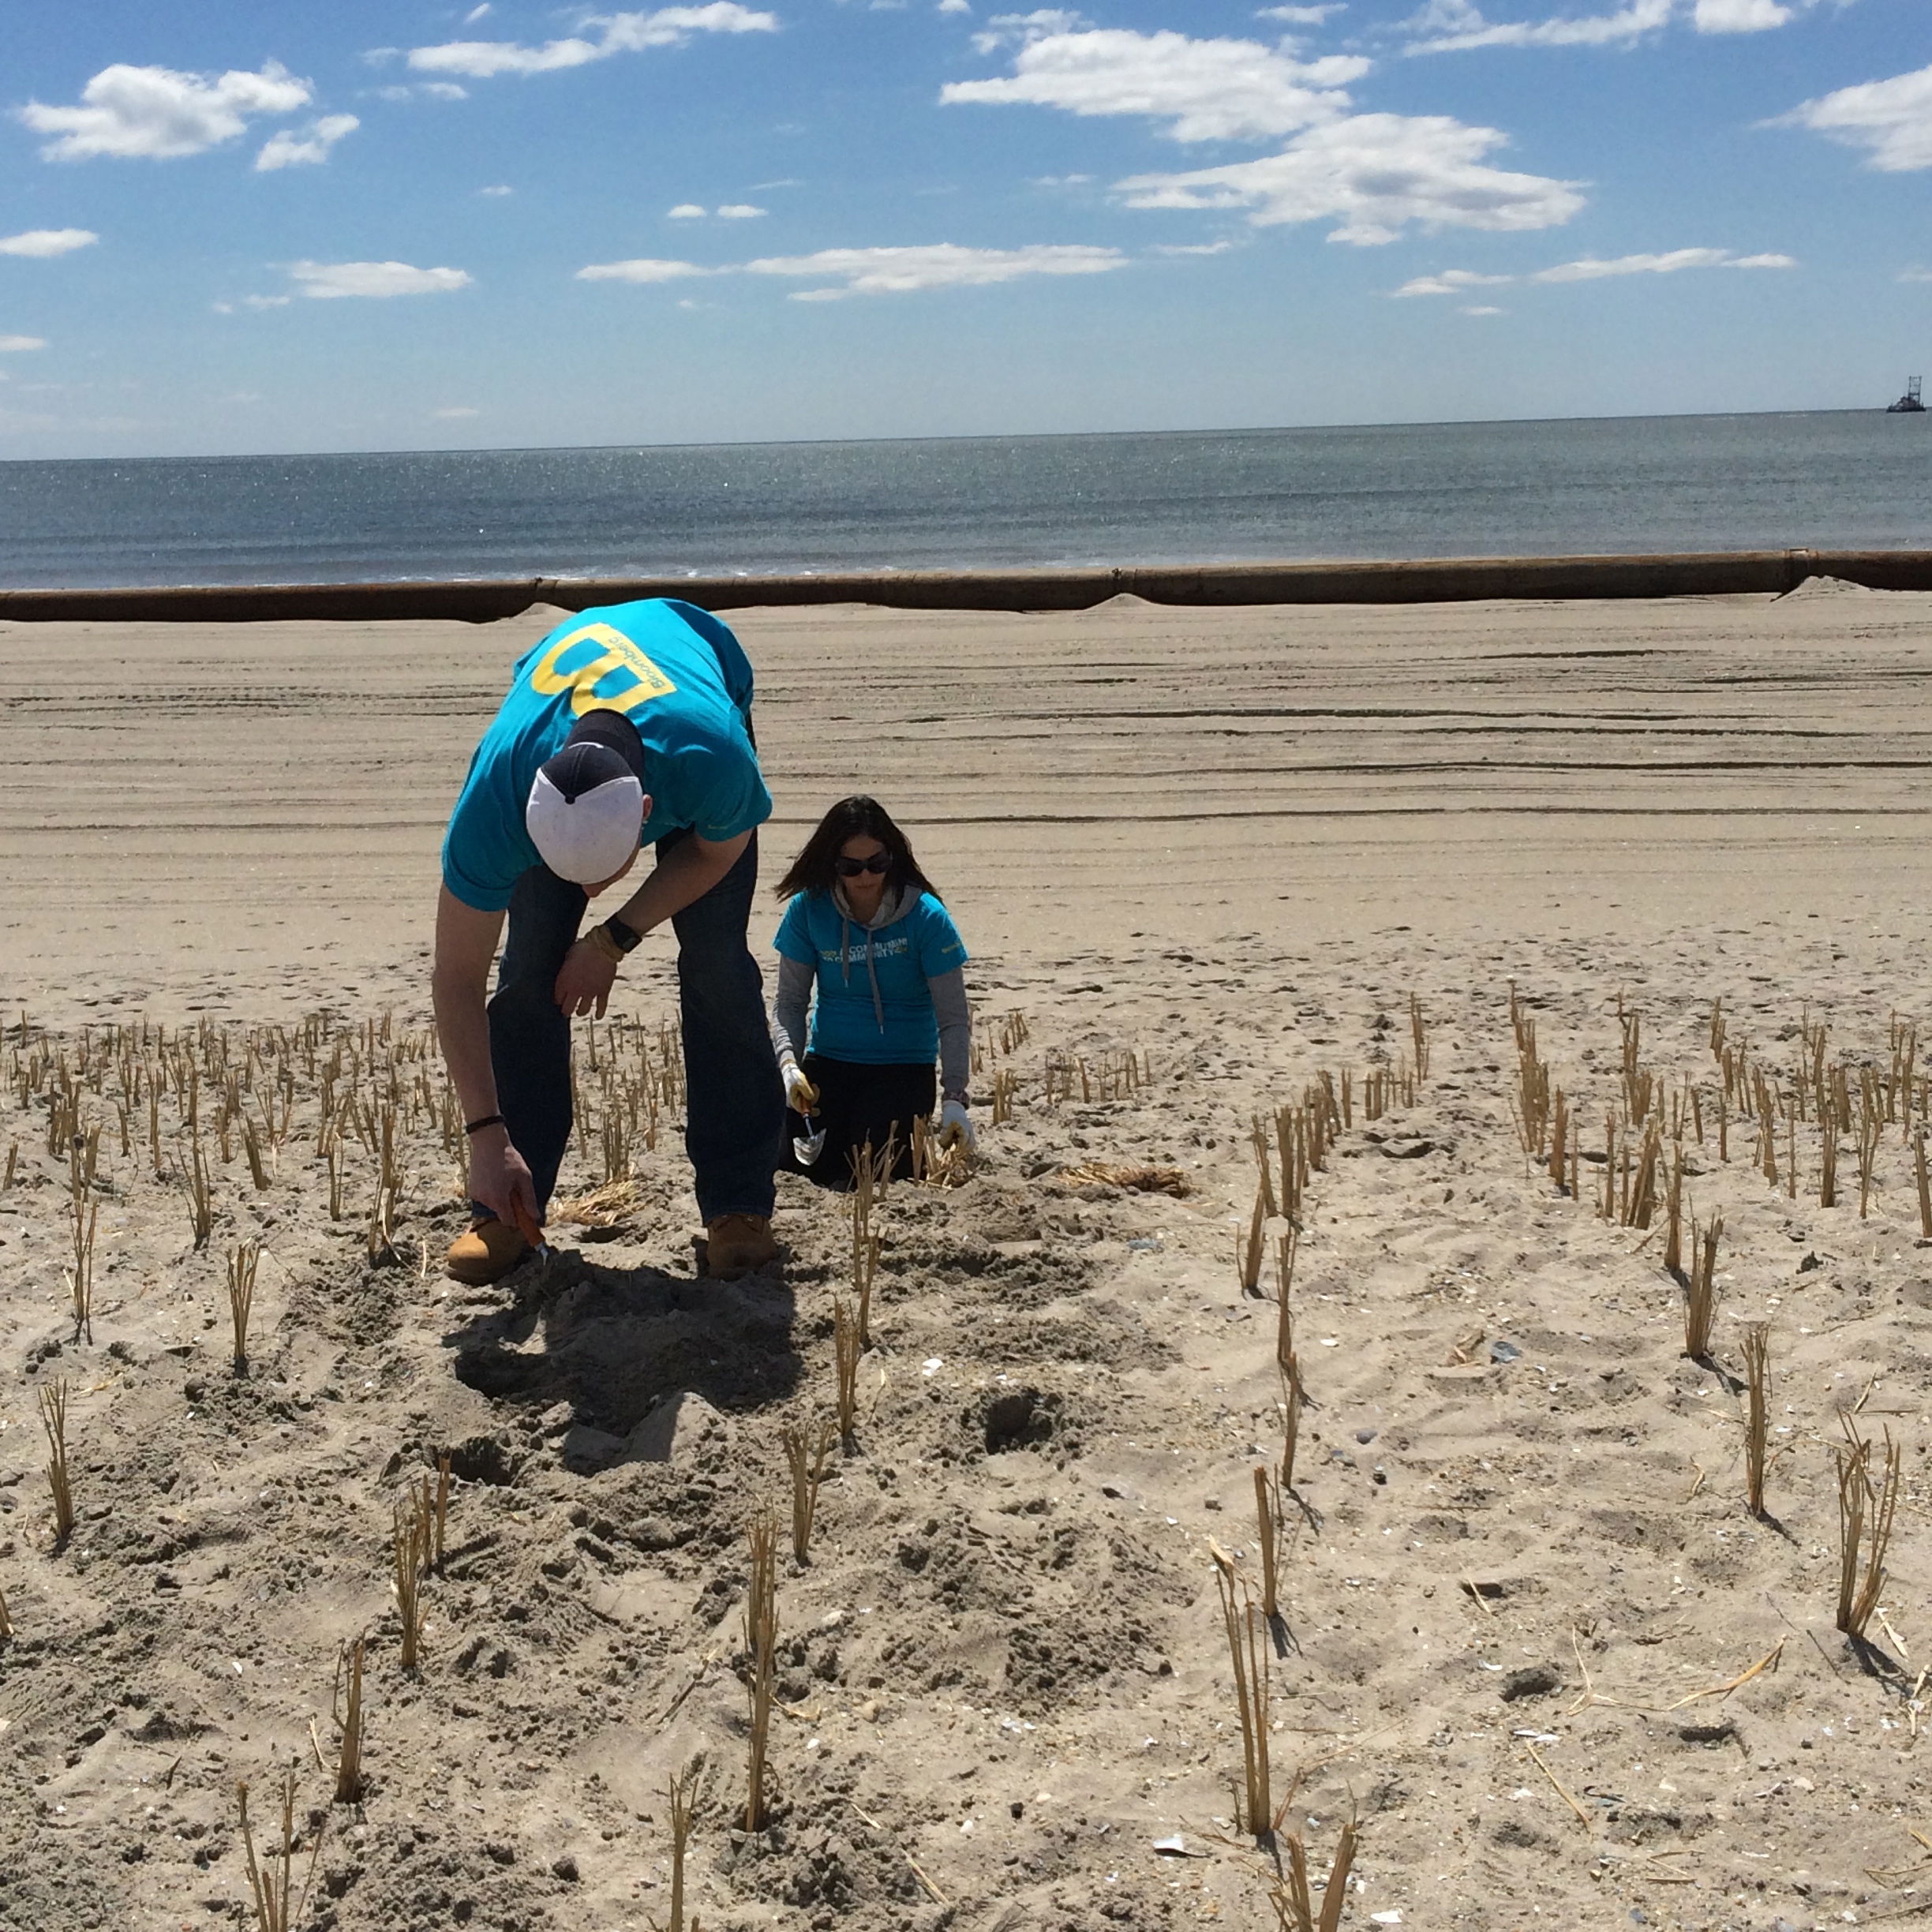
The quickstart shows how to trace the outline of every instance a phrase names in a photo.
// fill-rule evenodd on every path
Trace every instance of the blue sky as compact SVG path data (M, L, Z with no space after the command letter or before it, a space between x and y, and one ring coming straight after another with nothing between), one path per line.
M1932 7L1922 0L1369 0L1271 6L1147 0L1012 15L965 0L734 0L597 13L519 0L462 4L0 0L10 58L0 73L0 457L537 445L1181 428L1848 406L1882 403L1932 360Z

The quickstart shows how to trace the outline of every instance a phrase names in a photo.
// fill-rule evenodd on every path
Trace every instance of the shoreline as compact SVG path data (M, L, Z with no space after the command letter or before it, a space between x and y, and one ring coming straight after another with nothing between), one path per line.
M1583 601L1788 594L1811 578L1832 578L1877 591L1932 591L1932 549L1848 550L1802 547L1750 551L1084 567L1065 569L834 572L699 578L486 579L272 585L0 590L0 622L212 623L447 620L479 624L517 616L538 603L571 611L651 597L674 597L712 611L857 604L887 608L1024 612L1088 610L1119 596L1178 607L1383 605L1535 600Z

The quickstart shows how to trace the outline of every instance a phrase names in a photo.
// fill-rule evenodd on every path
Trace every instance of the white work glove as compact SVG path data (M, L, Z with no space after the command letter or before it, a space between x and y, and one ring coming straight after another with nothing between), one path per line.
M803 1115L809 1115L815 1110L820 1097L819 1091L811 1083L796 1061L788 1060L781 1068L786 1103L790 1108Z
M942 1150L960 1147L970 1155L976 1151L976 1140L965 1103L949 1098L943 1103L938 1140Z

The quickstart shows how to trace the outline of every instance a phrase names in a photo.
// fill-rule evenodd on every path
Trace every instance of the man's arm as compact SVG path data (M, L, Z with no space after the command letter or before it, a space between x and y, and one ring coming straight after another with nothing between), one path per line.
M616 916L641 937L694 902L726 876L747 846L752 834L748 830L728 841L713 842L695 833L678 842L659 861L639 889L617 911ZM556 1004L568 1015L605 1014L617 968L589 938L578 940L567 956L555 985Z
M442 1050L466 1121L489 1118L500 1110L490 1054L486 1005L488 978L505 915L468 907L444 886L439 896L432 982L432 1002ZM520 1200L532 1224L537 1220L537 1204L530 1171L500 1123L470 1136L470 1192L473 1199L512 1228L520 1226L516 1210Z

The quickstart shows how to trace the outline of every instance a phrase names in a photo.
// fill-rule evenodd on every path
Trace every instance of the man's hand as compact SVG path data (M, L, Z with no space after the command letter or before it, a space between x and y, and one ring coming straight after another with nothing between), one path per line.
M589 938L580 938L571 947L555 983L554 994L556 1003L567 1017L604 1016L616 974L616 967Z
M522 1230L539 1224L532 1172L502 1126L496 1125L472 1136L468 1186L470 1197L508 1226Z

